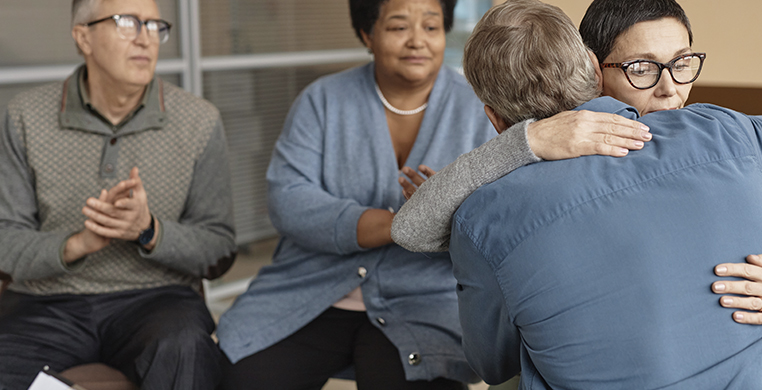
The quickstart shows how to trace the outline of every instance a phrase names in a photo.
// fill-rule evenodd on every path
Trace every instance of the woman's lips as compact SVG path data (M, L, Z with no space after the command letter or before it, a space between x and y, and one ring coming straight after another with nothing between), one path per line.
M417 56L405 56L407 57L402 57L403 60L407 62L414 63L423 63L427 61L429 57Z

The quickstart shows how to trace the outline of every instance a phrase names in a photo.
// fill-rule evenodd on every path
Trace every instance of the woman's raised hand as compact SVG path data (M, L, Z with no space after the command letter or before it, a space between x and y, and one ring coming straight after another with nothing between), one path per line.
M425 177L421 176L418 172L407 166L402 168L402 172L408 179L401 177L398 180L402 187L403 193L406 199L410 199L420 185L422 185L425 181L436 173L433 169L425 165L419 165L418 169Z
M563 112L551 117L529 124L527 131L527 137L530 148L537 156L545 160L559 160L594 154L621 157L627 155L630 150L640 150L652 137L647 126L639 122L631 120L615 114L603 113L582 110Z
M750 255L746 257L747 263L728 263L720 264L715 267L715 274L724 277L739 277L747 280L735 281L725 280L712 283L712 291L718 294L736 294L734 295L723 295L720 299L720 303L723 307L741 309L746 311L735 311L732 318L738 323L762 325L762 255Z

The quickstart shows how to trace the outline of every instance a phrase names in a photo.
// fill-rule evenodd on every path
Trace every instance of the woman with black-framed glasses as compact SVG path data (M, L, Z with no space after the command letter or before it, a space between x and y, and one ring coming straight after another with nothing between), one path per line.
M706 53L691 53L679 55L665 64L657 61L640 59L618 63L604 63L600 64L602 69L609 68L615 68L622 69L627 79L634 88L639 89L649 89L657 85L661 78L664 69L668 69L670 75L676 84L688 84L694 82L699 76L702 69Z
M643 115L663 110L682 108L687 100L693 83L699 76L706 54L693 52L691 48L692 40L687 26L675 17L665 17L660 19L637 22L617 37L609 54L603 58L599 57L603 78L603 94L614 97L633 106Z
M706 53L697 53L692 50L693 37L689 20L680 5L675 0L644 0L637 2L625 2L618 0L595 0L589 7L580 27L580 32L585 43L591 50L600 74L603 94L624 102L637 109L641 116L659 111L682 108L687 101L692 85L699 77L706 57ZM508 166L504 157L492 151L499 137L479 149L460 158L417 190L420 194L411 198L395 217L392 232L393 237L404 237L404 242L397 242L412 251L430 251L434 243L441 249L448 249L452 216L465 198L482 185L511 172L514 167ZM716 274L725 277L741 277L749 280L715 282L711 287L717 294L738 294L744 297L723 296L720 301L723 307L746 310L751 312L735 311L732 318L739 323L762 324L762 313L759 309L762 286L762 255L749 255L746 259L748 263L723 263L716 267ZM570 133L571 127L556 126L556 134ZM466 167L481 166L482 172L460 169ZM555 116L572 116L574 112L565 112ZM458 172L467 172L468 177L458 176ZM415 184L422 185L424 179Z

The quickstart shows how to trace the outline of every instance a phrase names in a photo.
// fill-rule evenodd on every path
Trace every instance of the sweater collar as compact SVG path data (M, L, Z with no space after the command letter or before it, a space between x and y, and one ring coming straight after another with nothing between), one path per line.
M112 124L91 105L85 84L87 73L86 65L82 65L64 81L60 115L59 118L62 129L77 130L109 135L124 135L149 129L162 129L166 121L166 117L164 105L163 82L156 75L148 85L140 104L128 114L122 122L116 125Z

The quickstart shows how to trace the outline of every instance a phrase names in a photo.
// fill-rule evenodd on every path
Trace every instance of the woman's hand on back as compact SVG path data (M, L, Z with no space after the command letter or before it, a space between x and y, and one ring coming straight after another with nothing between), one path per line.
M723 295L720 299L720 303L723 307L741 309L747 311L737 311L733 313L733 319L740 323L762 325L762 255L750 255L746 257L747 263L728 263L720 264L715 267L715 274L724 277L739 277L747 280L734 281L726 280L716 282L712 284L712 291L718 294L736 294L734 295Z
M647 126L639 122L631 120L615 114L603 113L583 110L579 111L566 111L545 119L529 124L527 131L527 135L529 146L536 156L545 160L557 160L573 158L588 155L605 155L619 157L627 155L630 150L638 150L643 148L644 142L651 141L651 135Z

